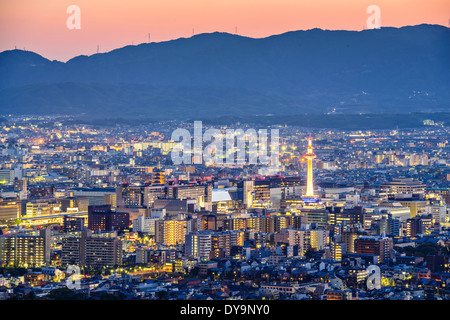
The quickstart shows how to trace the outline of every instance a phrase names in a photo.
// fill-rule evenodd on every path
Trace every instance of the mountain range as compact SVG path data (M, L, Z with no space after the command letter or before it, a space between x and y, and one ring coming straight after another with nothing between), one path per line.
M201 117L281 116L328 113L345 114L376 113L443 112L449 111L450 91L450 29L444 26L423 24L398 28L387 27L360 31L336 31L316 29L290 32L259 39L224 33L210 33L158 43L145 43L87 56L78 56L66 62L52 61L30 51L11 50L0 52L0 114L55 114L88 115L94 117L146 117L154 119L183 119Z

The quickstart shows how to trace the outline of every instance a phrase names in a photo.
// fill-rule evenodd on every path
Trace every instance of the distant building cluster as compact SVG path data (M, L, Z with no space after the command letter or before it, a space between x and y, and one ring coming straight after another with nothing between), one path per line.
M33 297L44 298L53 291L67 286L70 266L79 267L78 285L70 290L95 299L113 295L122 299L228 299L407 300L450 299L450 160L449 129L440 125L420 129L383 131L360 131L304 130L292 127L280 128L280 167L275 170L261 165L172 165L169 154L175 144L170 138L171 131L181 126L191 129L187 123L155 123L144 126L90 126L76 123L69 117L14 117L0 124L0 179L0 299ZM370 284L373 268L379 271L375 285Z

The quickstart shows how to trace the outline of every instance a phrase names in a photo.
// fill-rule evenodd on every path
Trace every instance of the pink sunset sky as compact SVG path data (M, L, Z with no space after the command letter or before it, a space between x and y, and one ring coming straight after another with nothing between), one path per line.
M259 38L295 30L305 30L316 28L335 30L363 30L370 14L366 13L368 6L377 5L381 11L381 26L398 27L425 23L449 26L450 12L450 0L316 0L312 1L294 0L98 0L0 0L0 51L18 48L33 51L49 59L65 61L78 55L90 55L96 53L99 45L99 52L106 52L127 45L148 42L148 33L152 42L159 42L184 37L191 37L193 33L227 32L234 33L236 28L239 35ZM81 28L70 30L65 23L70 16L66 9L71 5L77 5L80 9Z

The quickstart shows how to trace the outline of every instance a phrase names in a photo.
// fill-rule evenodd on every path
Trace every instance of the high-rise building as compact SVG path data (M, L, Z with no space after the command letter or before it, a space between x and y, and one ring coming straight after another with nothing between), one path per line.
M88 198L76 197L68 197L60 200L61 206L61 212L84 212L88 210L89 203L89 199Z
M12 183L14 180L15 175L14 174L14 170L8 169L0 169L0 182L10 184L8 183Z
M166 198L183 200L188 199L195 199L196 205L201 208L205 208L205 210L212 211L212 189L213 189L211 184L203 184L201 185L171 185L166 187Z
M92 237L86 238L85 247L85 264L89 266L104 267L102 266L111 267L117 266L122 264L122 246L121 241L117 238L101 238Z
M346 244L346 252L353 253L355 253L355 240L363 236L368 236L369 234L368 232L358 229L360 228L354 227L346 227L342 232L341 237L342 241Z
M96 267L113 267L122 264L122 245L120 239L108 233L104 234L100 233L95 234L90 231L82 231L80 237L70 237L64 239L62 244L61 265L68 265L91 266Z
M44 240L42 237L34 236L2 236L0 239L0 261L5 264L19 267L30 266L41 266L45 264L44 259L44 253L45 249L44 244Z
M257 208L267 208L271 207L272 203L271 202L271 194L270 181L264 180L256 180L255 182L254 180L253 190L252 195L253 193L253 202L252 207Z
M449 256L441 254L439 251L437 254L433 255L427 255L425 259L427 267L433 273L440 272L444 273L445 272L449 272L450 270Z
M220 231L224 230L224 220L226 220L228 216L224 214L202 214L200 217L200 221L201 225L200 226L200 230L211 230Z
M273 232L278 233L280 233L283 229L287 229L291 224L291 220L292 216L278 215L272 217L273 221Z
M304 215L294 215L293 217L292 215L292 220L291 224L293 229L300 229L304 224L308 224L308 217ZM319 224L318 226L320 226Z
M232 219L228 219L224 220L224 230L244 230L248 228L248 218L230 218ZM252 227L255 228L257 230L255 226Z
M40 231L38 235L4 235L0 236L0 263L17 267L39 267L44 266L50 262L50 229L44 229Z
M238 199L242 204L242 208L247 209L247 208L251 208L253 204L254 182L253 180L242 180L244 181L239 181L236 183L237 187L237 195Z
M300 254L305 254L307 250L311 249L316 250L321 250L325 248L328 244L329 231L322 229L310 229L305 228L301 229L287 229L288 235L289 245L291 246L298 245Z
M103 203L109 205L111 205L111 208L114 209L117 207L117 197L116 193L105 193L103 197L104 199ZM90 204L92 205L91 201Z
M433 219L431 215L424 215L422 216L416 216L413 218L407 220L406 223L406 227L405 234L403 234L407 237L414 237L418 234L421 234L426 235L430 234L433 223Z
M160 243L169 246L174 246L180 244L184 244L186 234L190 232L187 231L188 227L188 220L158 220L156 223L155 238L157 243Z
M116 206L116 190L113 188L73 188L69 190L73 197L86 198L89 200L89 205L96 205L111 204L114 209Z
M6 199L0 198L0 220L8 220L13 219L20 218L22 210L22 205L20 200L14 199Z
M324 228L328 225L329 221L328 216L329 216L329 212L325 209L313 209L308 208L304 209L301 209L301 213L300 214L306 217L306 220L308 224L315 224L319 227L323 227Z
M328 207L327 210L329 211L328 220L328 224L331 225L338 224L347 225L364 224L364 208L361 206L356 206L352 208L334 207Z
M273 232L276 225L274 222L274 217L268 217L264 216L262 217L236 218L232 218L223 220L223 230L233 231L242 231L247 230L259 231L268 233ZM282 226L281 221L279 221L278 226Z
M391 181L385 184L380 186L380 196L385 197L394 197L400 195L424 195L426 191L426 186L419 181L415 180L412 178L396 178Z
M156 222L162 218L156 217L146 217L143 215L137 217L137 218L133 220L133 230L134 232L138 232L150 235L155 235L156 233Z
M82 217L72 216L65 215L63 219L64 232L82 231L85 227L85 218Z
M117 204L118 206L133 207L139 207L144 206L144 193L145 187L125 185L121 187L117 187L116 192Z
M238 231L224 231L218 232L210 230L205 230L187 234L185 238L185 253L188 257L205 260L216 258L220 258L229 257L232 252L232 248L238 246L243 246L244 238L244 232Z
M144 207L151 208L153 204L156 199L165 197L165 187L161 185L132 186L127 184L121 186L116 188L116 205L119 207Z
M60 213L60 203L53 200L34 200L32 201L22 201L22 215L26 215L27 218L31 217L46 216L54 214Z
M88 206L88 229L95 231L124 231L130 227L130 220L128 212L117 212L111 210L111 205L104 205L100 206Z
M53 196L55 191L55 187L53 185L51 186L42 186L30 187L29 190L29 196L30 198L39 199L48 198Z
M232 247L235 246L243 246L244 238L244 232L240 231L224 231L220 232L216 232L212 234L211 243L211 251L210 258L219 258L228 257L231 255Z
M15 178L14 181L14 191L22 191L27 190L27 180L25 179L21 179Z
M381 264L385 262L393 256L393 238L383 237L368 236L364 236L356 239L354 243L355 243L355 253L362 254L375 255L379 257L378 260Z
M447 205L443 203L436 203L438 204L431 205L427 205L425 209L426 213L432 216L434 222L437 223L443 223L447 222L445 221L447 210Z
M336 261L342 261L342 256L346 251L346 246L345 242L342 242L340 237L339 236L335 236L331 242L330 244L331 254L331 258Z
M401 227L401 223L400 219L394 219L390 217L388 218L383 217L383 218L376 220L372 222L373 234L376 235L400 236Z
M84 247L83 232L81 237L74 237L64 238L62 242L61 263L63 266L68 265L84 265Z
M211 250L212 237L213 231L209 230L199 231L194 233L190 233L185 236L185 253L187 257L193 258L197 258L203 260L209 260L210 256Z

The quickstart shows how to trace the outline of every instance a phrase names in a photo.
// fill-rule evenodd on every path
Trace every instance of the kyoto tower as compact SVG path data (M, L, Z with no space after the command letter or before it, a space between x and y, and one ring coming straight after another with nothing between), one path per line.
M302 197L305 202L314 202L317 200L317 196L314 194L313 177L313 161L316 157L316 156L313 152L312 143L312 139L313 138L309 137L308 142L308 146L307 153L303 156L302 161L307 161L307 177L306 194Z

